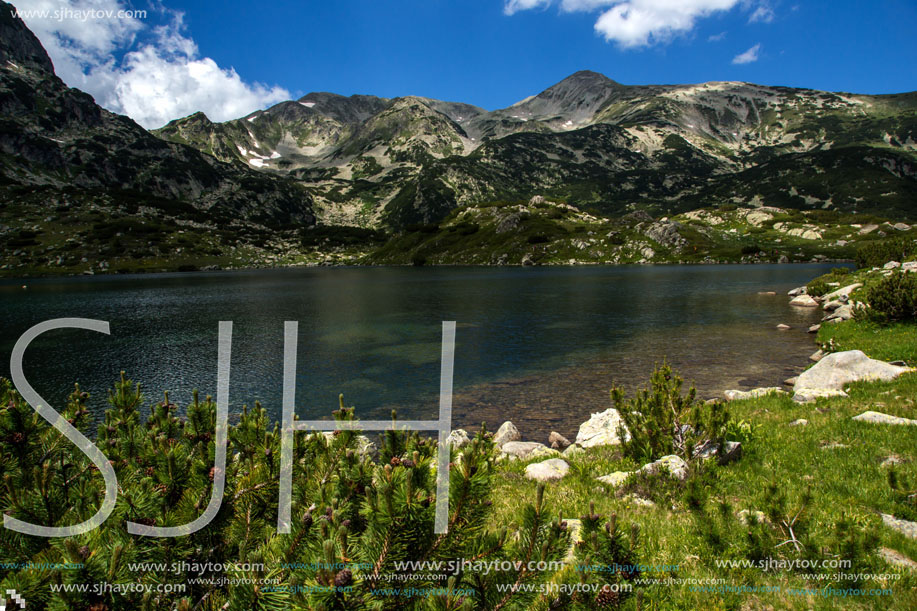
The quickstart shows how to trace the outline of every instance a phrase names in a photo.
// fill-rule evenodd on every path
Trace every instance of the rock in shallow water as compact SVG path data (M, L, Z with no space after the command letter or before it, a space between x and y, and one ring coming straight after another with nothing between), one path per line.
M800 307L818 307L818 302L809 295L803 294L793 298L790 302L790 305Z

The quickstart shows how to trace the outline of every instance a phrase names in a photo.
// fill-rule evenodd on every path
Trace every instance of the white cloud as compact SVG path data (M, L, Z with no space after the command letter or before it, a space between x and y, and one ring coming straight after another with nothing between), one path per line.
M772 23L775 17L775 13L769 3L765 2L759 4L749 17L749 23L761 22L766 23Z
M708 16L715 12L728 10L739 4L742 0L560 0L561 10L565 12L591 12L602 11L594 25L595 31L603 36L608 41L614 41L624 48L635 48L668 41L673 36L691 31L697 19ZM506 0L505 13L510 14L536 6L546 6L551 0Z
M25 15L25 21L42 43L54 63L56 72L68 85L80 88L93 96L99 104L115 112L126 114L146 128L160 127L170 120L202 110L213 120L221 121L239 117L259 108L290 98L289 92L282 88L247 83L231 68L222 68L211 58L201 57L194 41L183 34L182 14L161 9L171 16L170 25L150 28L135 16L80 19L71 16L88 10L116 12L129 9L118 0L19 0L16 7L23 11L70 11L68 19ZM115 53L127 51L119 62L115 60ZM145 36L144 43L137 44L137 37Z
M761 47L759 42L744 52L734 57L732 61L733 64L745 64L754 62L758 60Z
M717 42L722 40L726 37L727 33L728 32L724 31L717 34L708 36L708 42Z
M507 15L512 15L517 12L550 5L553 0L506 0L504 7L504 13Z

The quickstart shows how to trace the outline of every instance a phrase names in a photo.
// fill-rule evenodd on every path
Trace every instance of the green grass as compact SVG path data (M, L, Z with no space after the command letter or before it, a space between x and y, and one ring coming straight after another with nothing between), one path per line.
M724 579L727 586L781 587L781 592L711 593L692 592L687 586L653 585L644 590L644 609L910 609L917 608L917 573L890 566L873 554L855 560L851 572L901 575L899 580L876 579L863 582L860 588L893 588L893 596L856 596L846 598L790 595L786 588L821 588L832 582L806 581L803 570L762 571L756 568L717 568L716 560L745 558L749 552L749 531L774 529L773 525L745 526L732 516L742 509L767 511L769 487L774 484L786 498L787 517L802 508L813 554L822 547L844 556L836 531L839 524L850 525L844 532L875 534L878 546L890 548L917 560L917 542L882 526L880 512L917 520L917 508L889 486L889 469L881 463L893 454L907 461L894 468L898 479L912 491L917 487L917 427L877 425L854 421L851 417L870 409L902 417L917 418L917 374L907 374L892 382L852 384L848 398L825 399L809 405L793 403L790 394L729 403L731 419L747 421L757 428L751 439L743 442L744 455L737 462L696 473L689 478L707 499L704 512L690 506L689 486L669 480L631 483L616 491L596 481L596 477L637 467L615 447L593 448L568 460L572 468L566 478L548 485L545 498L566 518L576 518L587 512L591 501L600 515L618 514L619 523L638 523L641 534L640 563L678 565L673 578ZM901 325L879 328L871 324L854 321L824 327L819 339L834 338L840 349L861 349L873 357L891 360L917 358L917 327ZM524 477L525 462L508 462L500 471L494 495L497 521L511 527L517 522L517 499L534 495L535 485ZM626 496L631 489L655 501L655 507L636 506ZM765 556L787 558L806 557L785 547L765 550ZM800 417L809 421L807 426L788 426ZM726 503L728 517L721 517L719 504ZM803 505L807 493L812 499Z
M917 325L901 323L882 325L869 321L852 320L836 324L825 324L818 330L817 341L823 345L830 345L833 351L841 351L859 349L872 358L888 361L902 360L911 365L917 365Z

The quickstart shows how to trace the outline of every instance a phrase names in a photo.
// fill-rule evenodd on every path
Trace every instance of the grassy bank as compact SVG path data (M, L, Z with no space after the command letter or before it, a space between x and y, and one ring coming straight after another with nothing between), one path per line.
M639 560L646 565L679 565L677 570L647 576L662 578L719 580L724 592L694 592L689 585L649 585L645 590L645 609L833 609L913 609L917 604L917 572L889 565L877 553L878 548L890 548L912 559L917 558L917 542L883 525L880 513L917 521L917 504L906 495L917 491L917 427L880 425L853 421L852 417L868 410L917 419L917 374L907 374L890 383L860 383L851 385L848 398L821 399L815 405L794 403L788 393L728 403L731 420L746 423L751 432L743 436L743 458L730 464L692 473L686 483L671 481L637 482L616 490L595 480L614 471L630 471L637 466L615 447L590 449L569 459L570 475L548 486L546 496L564 516L578 517L592 501L598 514L617 516L639 525L643 543ZM870 323L850 321L823 327L818 341L836 340L838 350L861 349L877 359L916 361L917 327L905 324L882 328ZM757 568L722 568L716 562L765 558L800 559L817 557L820 549L829 550L825 557L851 558L853 565L845 573L900 574L901 579L813 580L806 573L831 574L834 570L813 571L808 569L763 571ZM524 477L525 465L539 460L508 463L498 475L494 497L497 509L494 523L516 523L516 499L531 495L536 485ZM808 548L798 552L790 545L770 550L756 545L757 530L772 531L778 541L785 535L771 517L758 526L745 525L737 515L741 510L770 512L776 508L781 520L799 516L796 535L806 531ZM824 588L892 589L892 595L846 596L827 593ZM790 591L808 588L822 592L806 595ZM883 466L890 457L898 457L902 464ZM779 591L735 592L742 587ZM634 496L654 502L653 507L634 500ZM790 425L799 418L809 421L806 425ZM897 479L898 490L891 488L890 477Z

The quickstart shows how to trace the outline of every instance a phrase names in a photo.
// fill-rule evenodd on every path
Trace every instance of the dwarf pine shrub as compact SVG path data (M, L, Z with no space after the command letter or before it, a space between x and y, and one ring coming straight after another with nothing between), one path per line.
M526 564L561 560L569 546L569 531L544 500L544 488L539 488L534 503L519 502L519 526L509 533L489 528L495 456L494 446L482 430L468 446L451 452L448 533L434 534L437 453L436 442L415 432L389 431L378 455L368 451L357 430L342 430L329 434L298 432L294 437L291 533L277 533L281 432L260 405L245 410L229 425L225 487L220 510L208 527L175 539L129 535L127 521L153 526L179 526L197 519L208 505L216 475L214 466L216 406L211 398L196 395L183 411L166 396L141 417L144 399L139 386L123 376L109 395L109 405L94 441L115 469L119 485L116 508L102 525L83 534L66 538L32 537L0 527L0 549L5 562L67 564L76 569L5 569L0 575L0 588L20 592L31 608L151 611L160 609L253 611L257 610L418 609L527 609L539 594L521 587L547 577ZM56 527L81 523L96 512L104 496L104 482L89 459L36 414L5 379L0 381L0 513L36 524ZM524 561L518 568L487 573L464 568L446 571L402 563L409 561L454 563L459 559ZM86 405L90 396L76 387L60 415L88 437L94 424ZM60 586L98 583L155 588L151 591L62 590ZM354 420L354 410L342 405L333 415L338 420ZM154 589L164 583L183 587L169 592ZM193 567L231 567L226 571Z
M696 446L708 440L721 444L729 417L724 405L719 402L708 404L696 399L696 389L692 386L682 395L683 380L666 363L654 369L648 387L638 391L633 399L627 399L622 388L616 386L611 389L611 397L627 432L619 430L624 455L639 461L652 461L667 455L676 454L689 461Z

